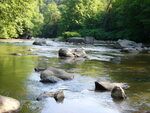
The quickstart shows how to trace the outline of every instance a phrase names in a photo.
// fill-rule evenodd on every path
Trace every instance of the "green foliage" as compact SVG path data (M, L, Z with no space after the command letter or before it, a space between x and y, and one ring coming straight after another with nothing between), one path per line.
M56 37L58 33L58 23L61 17L61 14L56 3L51 3L47 5L45 4L42 10L42 13L44 17L44 23L42 31L42 36L45 37Z
M138 41L150 41L150 19L149 21L150 15L150 10L149 5L150 7L150 1L148 0L115 0L112 4L112 9L111 7L108 14L108 18L107 23L105 29L108 31L115 31L116 37L119 38L128 39Z
M66 40L71 37L81 37L81 35L77 32L66 32L62 33L62 35Z
M60 41L65 42L66 40L64 37L60 36L56 38L55 37L54 41Z

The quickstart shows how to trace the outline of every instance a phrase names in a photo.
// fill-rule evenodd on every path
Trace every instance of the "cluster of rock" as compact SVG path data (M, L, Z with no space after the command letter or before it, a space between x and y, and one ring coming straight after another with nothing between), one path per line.
M36 73L37 72L40 72L40 78L41 78L40 82L47 83L56 83L60 81L67 80L71 80L75 77L74 76L61 69L56 68L52 67L47 67L49 68L35 68ZM65 48L61 48L58 53L59 57L64 58L73 58L82 57L86 57L86 53L85 52L83 49L75 49ZM64 97L64 93L63 90L60 90L56 92L45 92L40 94L37 98L38 101L42 100L49 97L53 97L56 101L57 102L62 102L65 96Z
M150 53L150 47L146 47L141 43L137 43L133 41L127 40L118 40L115 45L115 47L122 49L121 50L121 52L128 53L136 53L134 54L143 53Z
M111 97L114 99L121 100L126 99L126 95L123 89L127 89L129 86L127 84L123 83L113 83L106 81L99 81L99 80L95 82L95 90L98 91L111 91Z
M0 94L0 113L10 113L17 112L20 108L20 102L19 101L15 99L10 97L2 96Z

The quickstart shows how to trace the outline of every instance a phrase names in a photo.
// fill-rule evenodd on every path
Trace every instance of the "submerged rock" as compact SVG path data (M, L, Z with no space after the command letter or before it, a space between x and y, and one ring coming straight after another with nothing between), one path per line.
M135 48L124 48L120 51L122 52L127 53L139 54L137 53L149 53L150 49L150 48L145 47L141 48L142 47L137 47Z
M40 101L46 98L53 97L54 97L55 92L54 94L54 92L44 92L40 94L36 99L38 101Z
M124 89L126 89L130 86L126 86L128 85L124 83L112 83L108 81L96 81L95 84L95 90L106 91L110 91L116 86L120 87Z
M71 57L60 57L59 60L61 63L72 64L80 64L84 62L85 60L85 58L83 58L77 57L79 58Z
M126 95L124 91L121 87L117 86L116 86L112 89L111 93L111 97L114 99L118 100L122 100L126 99Z
M86 54L84 50L82 49L77 49L65 48L61 48L58 53L60 57L86 57Z
M119 64L121 62L121 58L119 57L114 57L116 58L112 58L111 57L110 62L117 63Z
M34 41L33 44L34 45L40 45L41 46L46 45L46 41L43 39L38 39Z
M21 56L23 55L20 53L10 53L10 55Z
M35 71L38 72L46 70L46 68L38 67L39 68L34 68Z
M126 53L131 53L136 54L140 53L140 50L138 50L135 48L124 48L120 51Z
M50 67L46 69L47 70L42 71L40 76L41 80L41 82L44 82L55 83L62 80L72 80L73 78L73 76L61 69L53 68L54 67Z
M0 113L8 113L17 112L19 110L20 106L20 102L17 100L10 97L2 96L0 94Z
M45 92L40 94L36 99L38 101L40 101L46 98L52 97L53 98L57 101L55 102L63 102L64 98L65 98L63 90L58 90L60 91L52 92Z

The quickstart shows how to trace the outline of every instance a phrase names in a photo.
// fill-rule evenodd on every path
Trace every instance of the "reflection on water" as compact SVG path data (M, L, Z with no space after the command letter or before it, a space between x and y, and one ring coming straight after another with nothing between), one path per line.
M150 74L150 55L142 54L138 55L134 55L122 54L118 50L108 46L103 45L99 46L84 46L84 47L88 54L90 59L58 59L57 52L61 47L69 47L74 48L77 46L62 43L58 43L49 41L49 46L31 46L32 42L16 43L6 44L8 43L0 43L0 94L13 97L19 99L22 104L22 109L20 113L119 113L125 110L143 110L150 111ZM126 90L128 98L122 102L114 102L111 97L109 92L94 92L94 81L98 79L105 80L110 80L116 82L125 82L130 85L130 89ZM75 76L74 80L68 81L62 81L58 83L54 84L44 84L39 82L40 78L40 73L34 72L34 67L47 67L51 66L63 69ZM40 102L38 102L34 99L41 93L45 91L56 91L59 89L63 89L65 94L65 99L63 103L56 103L54 99L50 98ZM119 64L108 62L110 58L116 57L116 56L121 58L121 63ZM8 54L10 53L20 53L25 54L22 56L13 56ZM38 54L35 56L30 56L31 52L26 51L30 48L33 48L32 54ZM82 47L81 45L77 47Z

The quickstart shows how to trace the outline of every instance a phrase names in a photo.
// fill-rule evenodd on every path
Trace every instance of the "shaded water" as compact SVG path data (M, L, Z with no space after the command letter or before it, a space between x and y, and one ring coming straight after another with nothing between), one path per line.
M92 46L83 46L89 56L90 60L80 59L75 61L69 60L65 60L58 59L57 52L61 47L72 47L70 48L83 47L79 45L78 46L57 42L49 41L49 46L32 46L32 42L28 41L20 43L0 43L0 94L3 95L12 97L17 99L21 101L22 107L21 113L121 113L125 111L130 112L127 110L135 110L150 111L150 55L146 54L133 55L125 54L120 54L119 50L115 49L110 46L106 45ZM110 95L110 92L94 92L94 81L98 79L105 80L109 80L115 82L124 82L129 84L130 88L126 92L128 97L125 101L119 102L113 101ZM69 81L65 81L54 84L44 84L39 82L40 78L40 73L34 72L34 67L47 67L51 66L63 69L75 76L74 80ZM54 99L50 98L40 102L38 102L34 99L42 92L47 91L55 91L59 89L64 89L65 97L63 103L56 103ZM114 57L121 57L121 63L119 64L108 62L110 58ZM14 52L25 54L22 56L14 56L8 54ZM34 48L32 52L26 51L30 48ZM28 55L33 54L35 55Z

